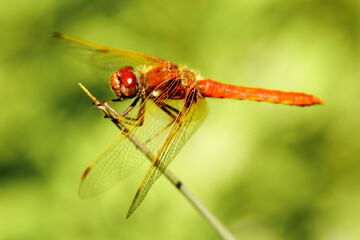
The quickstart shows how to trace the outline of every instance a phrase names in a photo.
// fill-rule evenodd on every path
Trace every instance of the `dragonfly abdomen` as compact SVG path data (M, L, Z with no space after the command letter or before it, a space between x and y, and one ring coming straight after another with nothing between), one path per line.
M247 87L228 84L226 84L209 79L201 80L199 82L202 94L206 97L222 98L226 98L242 100L262 101L267 102L274 103L278 103L291 105L306 106L317 104L323 104L323 100L315 96L303 93L293 92L289 92L277 90L272 90L268 89Z

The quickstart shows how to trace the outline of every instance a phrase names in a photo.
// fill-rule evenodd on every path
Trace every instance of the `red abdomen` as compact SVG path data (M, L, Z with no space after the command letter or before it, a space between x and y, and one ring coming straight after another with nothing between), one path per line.
M226 84L209 79L199 81L201 92L205 97L224 98L237 99L242 100L246 100L261 101L273 103L278 103L291 105L306 106L317 104L324 104L323 100L318 97L311 95L303 93L282 91L278 90L274 90L258 88L246 87Z

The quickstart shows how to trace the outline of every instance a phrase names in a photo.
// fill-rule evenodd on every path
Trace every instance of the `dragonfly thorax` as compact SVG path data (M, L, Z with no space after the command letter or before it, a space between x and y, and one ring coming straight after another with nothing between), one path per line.
M196 79L192 71L188 70L183 67L178 67L176 64L169 62L155 67L142 73L142 80L146 94L152 98L156 98L162 95L169 99L184 99L188 88L196 84Z
M135 96L136 96L138 88L137 83L137 79L134 73L134 69L130 66L125 66L118 71L112 74L111 77L110 83L113 90L117 97L122 98L131 98Z

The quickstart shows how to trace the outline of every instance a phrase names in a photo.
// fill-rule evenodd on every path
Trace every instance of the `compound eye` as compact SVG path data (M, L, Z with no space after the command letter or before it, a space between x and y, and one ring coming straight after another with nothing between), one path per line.
M127 87L132 87L136 85L136 77L133 72L125 71L127 72L123 72L120 77L120 81Z
M134 71L133 67L129 66L124 66L126 67L122 67L119 71L121 73L130 72L134 72Z

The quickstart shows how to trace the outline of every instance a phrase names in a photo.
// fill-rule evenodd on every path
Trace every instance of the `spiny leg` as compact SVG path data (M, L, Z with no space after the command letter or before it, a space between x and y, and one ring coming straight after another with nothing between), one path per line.
M144 120L145 106L145 102L144 97L141 97L137 96L136 98L128 108L122 113L121 114L108 105L108 103L120 101L122 101L121 99L117 99L105 101L103 104L109 110L113 113L114 113L118 120L126 121L126 123L131 125L138 126L142 126ZM137 115L135 118L127 117L126 117L134 108L140 99L141 99L140 107Z
M179 110L167 104L162 101L154 101L157 106L172 118L173 118L174 121L179 113ZM175 116L171 111L175 112L176 114Z

